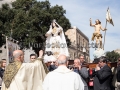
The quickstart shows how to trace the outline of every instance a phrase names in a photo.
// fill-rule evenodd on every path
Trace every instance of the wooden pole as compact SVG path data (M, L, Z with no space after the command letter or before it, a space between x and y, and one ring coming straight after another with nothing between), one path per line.
M5 35L6 39L6 45L7 55L6 53L7 57L7 66L9 63L9 54L8 45L8 41L7 43L8 37L6 36Z

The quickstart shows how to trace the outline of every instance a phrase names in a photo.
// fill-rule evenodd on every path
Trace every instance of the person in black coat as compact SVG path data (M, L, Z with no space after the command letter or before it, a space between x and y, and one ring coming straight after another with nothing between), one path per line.
M94 84L94 90L111 90L112 74L111 68L107 65L107 61L106 57L102 57L104 56L100 57L98 65L97 65L95 70L96 72L95 71Z
M118 58L117 69L117 90L120 90L120 58Z

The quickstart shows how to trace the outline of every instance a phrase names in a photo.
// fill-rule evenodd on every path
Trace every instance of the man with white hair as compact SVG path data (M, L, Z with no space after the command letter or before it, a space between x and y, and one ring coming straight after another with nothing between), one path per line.
M67 59L65 55L60 55L58 58L58 68L53 71L48 73L44 80L43 85L43 90L84 90L84 85L82 81L80 76L78 76L80 75L72 71L67 68Z
M74 67L73 71L79 74L81 77L84 84L84 90L88 90L88 86L86 82L86 78L88 78L88 72L86 67L82 67L81 64L80 59L76 58L75 57L74 63Z

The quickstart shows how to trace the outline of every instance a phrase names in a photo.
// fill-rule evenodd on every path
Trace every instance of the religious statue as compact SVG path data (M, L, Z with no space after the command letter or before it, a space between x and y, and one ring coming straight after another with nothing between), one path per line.
M46 54L45 53L44 59L45 61L43 62L56 61L59 55L62 54L63 54L69 57L69 56L66 40L64 35L63 28L54 20L53 20L50 26L50 27L49 31L44 35L47 37L46 42L46 46L45 50Z
M106 28L102 28L100 20L98 18L95 22L95 24L92 24L92 21L90 17L90 26L95 27L95 31L92 36L92 40L93 42L95 38L96 42L97 48L99 44L99 48L103 49L102 48L102 33L101 35L100 30L104 30L102 31L108 30Z

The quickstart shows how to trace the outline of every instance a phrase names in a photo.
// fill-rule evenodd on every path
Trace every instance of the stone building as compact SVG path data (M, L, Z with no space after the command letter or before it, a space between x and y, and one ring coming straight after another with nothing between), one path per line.
M115 49L117 50L113 50L116 52L120 54L120 49Z
M77 27L72 27L74 28L69 29L65 32L65 36L66 34L70 40L71 44L71 45L68 46L69 51L70 55L70 59L73 60L77 57L79 57L82 53L85 57L86 62L90 62L89 49L89 45L88 47L89 43L89 40L87 36L80 31Z

